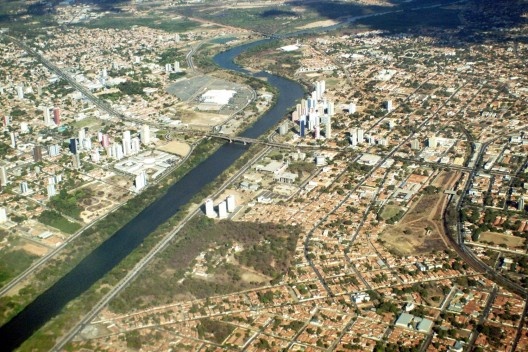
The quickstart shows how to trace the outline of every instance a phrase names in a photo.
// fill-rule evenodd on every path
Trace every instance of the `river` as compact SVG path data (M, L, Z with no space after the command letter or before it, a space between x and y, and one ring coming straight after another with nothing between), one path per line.
M94 250L76 266L46 291L39 296L17 315L0 328L0 345L2 351L13 351L46 323L59 313L71 301L79 296L111 270L136 248L149 234L179 211L182 206L188 203L190 199L231 165L246 151L248 147L238 144L224 144L212 155L169 188L167 193L148 207ZM255 138L261 136L280 121L297 100L303 97L303 90L299 83L264 72L251 74L233 62L234 58L248 49L267 41L267 39L255 42L241 45L214 56L214 60L220 67L264 78L277 89L276 104L255 123L240 135L246 137Z

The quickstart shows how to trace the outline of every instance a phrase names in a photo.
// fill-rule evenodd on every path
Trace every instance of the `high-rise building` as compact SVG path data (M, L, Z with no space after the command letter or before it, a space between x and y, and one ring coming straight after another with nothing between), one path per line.
M411 149L414 150L419 150L420 148L420 143L418 139L413 139L411 142Z
M325 126L325 135L326 139L328 139L332 138L332 133L331 120L330 116L329 116Z
M314 129L316 124L318 121L318 116L315 110L316 109L311 109L309 114L308 117L308 130L310 130L310 131Z
M520 196L518 200L518 210L523 211L524 211L525 205L524 197L522 196Z
M305 134L306 124L305 120L301 119L300 122L300 137L305 137Z
M6 208L2 207L0 209L0 223L4 223L7 222L8 218L7 217L7 213Z
M327 105L327 113L329 117L333 116L335 112L335 108L334 103L329 101Z
M357 131L357 140L358 144L362 144L364 140L364 130L360 128L358 128Z
M117 160L121 160L124 156L123 149L122 145L115 143L113 143L111 147L107 150L109 150L109 155L113 158Z
M228 215L227 210L227 203L226 201L222 201L218 206L218 214L220 219L224 219L227 218Z
M146 187L147 183L147 177L145 171L143 171L137 175L134 182L135 188L136 191L140 191L142 189Z
M135 154L139 153L140 149L140 142L139 138L135 137L131 139L130 146L130 152L131 154Z
M355 103L350 103L348 109L349 114L353 114L356 113L357 108Z
M42 147L40 146L35 146L33 150L33 156L34 162L41 162L42 160Z
M387 110L387 112L391 112L393 108L392 105L392 100L387 100L385 103L385 107Z
M81 151L84 147L84 141L86 137L86 130L83 128L81 128L78 133L78 140L79 142L78 146Z
M11 146L12 148L16 148L17 145L16 140L15 134L14 132L10 132L10 136Z
M55 186L55 184L48 184L47 187L47 195L49 199L57 194Z
M77 139L75 138L70 138L69 145L69 149L71 153L75 155L76 154L78 153L78 146Z
M144 124L141 129L140 138L141 138L141 142L143 145L147 145L150 144L150 129L148 125Z
M20 125L20 133L23 134L29 133L29 124L26 122L21 122Z
M315 127L314 135L315 139L319 139L321 138L320 133L320 125L318 124L316 124Z
M103 148L108 148L110 145L110 139L108 135L109 134L103 134L102 137L101 142L101 146L102 144Z
M127 156L131 154L131 134L129 130L123 132L122 140L123 152L124 155Z
M235 211L236 205L236 200L235 195L229 195L226 200L227 204L227 211L231 213Z
M291 119L294 123L295 122L299 120L299 116L300 116L298 112L297 111L293 111L292 114Z
M350 142L352 146L356 146L357 144L357 129L352 129L350 133Z
M282 123L279 127L279 135L286 135L288 132L288 122L286 121Z
M18 99L22 100L23 98L24 100L24 86L23 84L19 84L18 86L17 84L16 90Z
M73 168L77 170L81 168L82 164L81 165L80 154L73 154L72 157L72 162Z
M10 116L8 115L4 115L2 119L2 123L4 128L9 126L10 124Z
M8 181L8 179L6 167L2 165L1 167L0 165L0 186L4 187L5 186L7 185Z
M437 141L435 136L434 135L428 138L428 147L432 148L436 148L437 146Z
M94 149L90 155L92 161L96 163L98 163L100 160L100 155L98 150L96 149L95 151Z
M60 126L61 120L60 108L56 107L53 110L53 116L54 122L56 126Z
M26 181L20 183L20 193L24 195L28 193L29 191L28 185Z
M54 145L50 145L48 148L48 153L50 157L54 157L59 155L60 153L60 146L56 144Z
M214 204L212 199L207 199L205 203L205 213L207 217L212 218L216 218L217 216L217 215L214 209Z
M325 91L325 81L323 80L321 81L316 81L315 84L315 96L317 100L322 99L323 95Z
M48 107L44 107L44 111L43 109L44 115L44 122L45 126L50 126L51 124L51 118L50 109Z
M392 100L387 100L385 104L385 105L387 112L391 112L393 109L393 105Z
M88 137L86 138L85 138L82 144L83 149L86 150L91 150L92 148L92 142L90 138Z

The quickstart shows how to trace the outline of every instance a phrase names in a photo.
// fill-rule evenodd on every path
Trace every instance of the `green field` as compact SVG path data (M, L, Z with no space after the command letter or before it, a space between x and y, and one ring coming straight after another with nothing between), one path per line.
M68 220L58 213L54 211L50 211L46 210L39 216L38 220L42 223L49 226L56 228L65 233L73 234L82 227L78 223L72 222Z
M387 220L392 218L396 216L402 209L400 206L392 205L386 205L381 212L380 216L383 220Z
M142 26L162 30L168 32L185 32L196 28L200 26L199 23L186 19L162 19L158 16L137 17L135 16L111 16L105 16L88 23L80 24L80 26L84 26L89 28L110 29L129 29L134 26Z
M440 8L435 8L433 9L426 9L411 11L400 12L377 16L367 18L358 20L357 23L365 25L373 29L387 30L393 32L400 32L423 27L433 27L445 29L454 28L461 24L458 15L460 11Z
M32 255L23 250L2 250L0 253L0 286L1 286L12 278L16 276L21 272L31 265L31 264L37 257L37 256ZM1 305L0 308L1 311Z

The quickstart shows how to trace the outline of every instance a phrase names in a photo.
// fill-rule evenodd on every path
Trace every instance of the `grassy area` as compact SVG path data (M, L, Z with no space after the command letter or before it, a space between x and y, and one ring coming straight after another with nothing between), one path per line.
M449 28L455 28L461 24L458 16L459 12L458 10L445 9L439 8L434 8L432 9L426 9L393 13L389 14L371 17L358 20L357 23L368 26L373 29L378 29L396 32L400 32L423 27L433 27L446 29Z
M110 29L129 29L134 26L142 26L162 30L168 32L185 32L196 28L200 26L200 24L191 20L185 19L162 19L158 16L139 17L130 15L122 16L113 15L111 16L105 16L85 24L81 24L80 26L84 26L89 28Z
M226 8L218 12L218 7L191 6L182 8L181 12L189 16L195 16L207 19L213 22L221 23L226 25L244 28L263 33L289 32L292 28L310 23L319 20L324 19L313 11L303 11L302 14L295 12L293 8L289 4L285 4L279 8L277 6L249 8L245 7L236 7Z
M77 223L68 220L58 213L54 211L45 210L38 218L39 222L56 228L65 233L72 234L79 230L81 227L81 225Z
M238 38L234 36L228 36L226 37L220 37L212 40L209 42L216 44L225 44L233 40L235 40Z
M79 129L87 127L93 127L93 128L101 126L102 123L100 119L94 118L86 118L81 120L73 122L72 125L75 129Z
M400 206L394 205L385 205L382 210L380 216L383 220L387 220L392 218L399 214L402 209Z
M479 242L484 243L490 243L494 245L500 246L504 246L507 248L524 248L525 239L521 237L517 237L512 235L508 235L495 232L484 232L480 234Z
M7 282L16 276L21 272L31 265L32 261L39 257L30 254L23 250L7 250L3 249L5 250L0 251L0 286Z

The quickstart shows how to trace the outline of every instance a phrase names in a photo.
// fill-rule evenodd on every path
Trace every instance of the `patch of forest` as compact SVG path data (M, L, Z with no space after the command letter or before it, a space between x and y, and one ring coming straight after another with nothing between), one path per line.
M269 278L272 283L278 281L289 270L300 230L296 227L264 223L221 221L215 221L200 215L191 220L180 232L175 239L143 272L140 276L115 299L111 302L110 309L116 312L127 312L133 307L139 309L173 302L181 297L193 298L205 298L257 287L270 282L252 282L241 279L246 267ZM223 260L208 269L208 277L199 277L186 274L201 253L214 248L213 254L209 250L206 255L224 259L235 243L243 249L234 254L235 263Z

